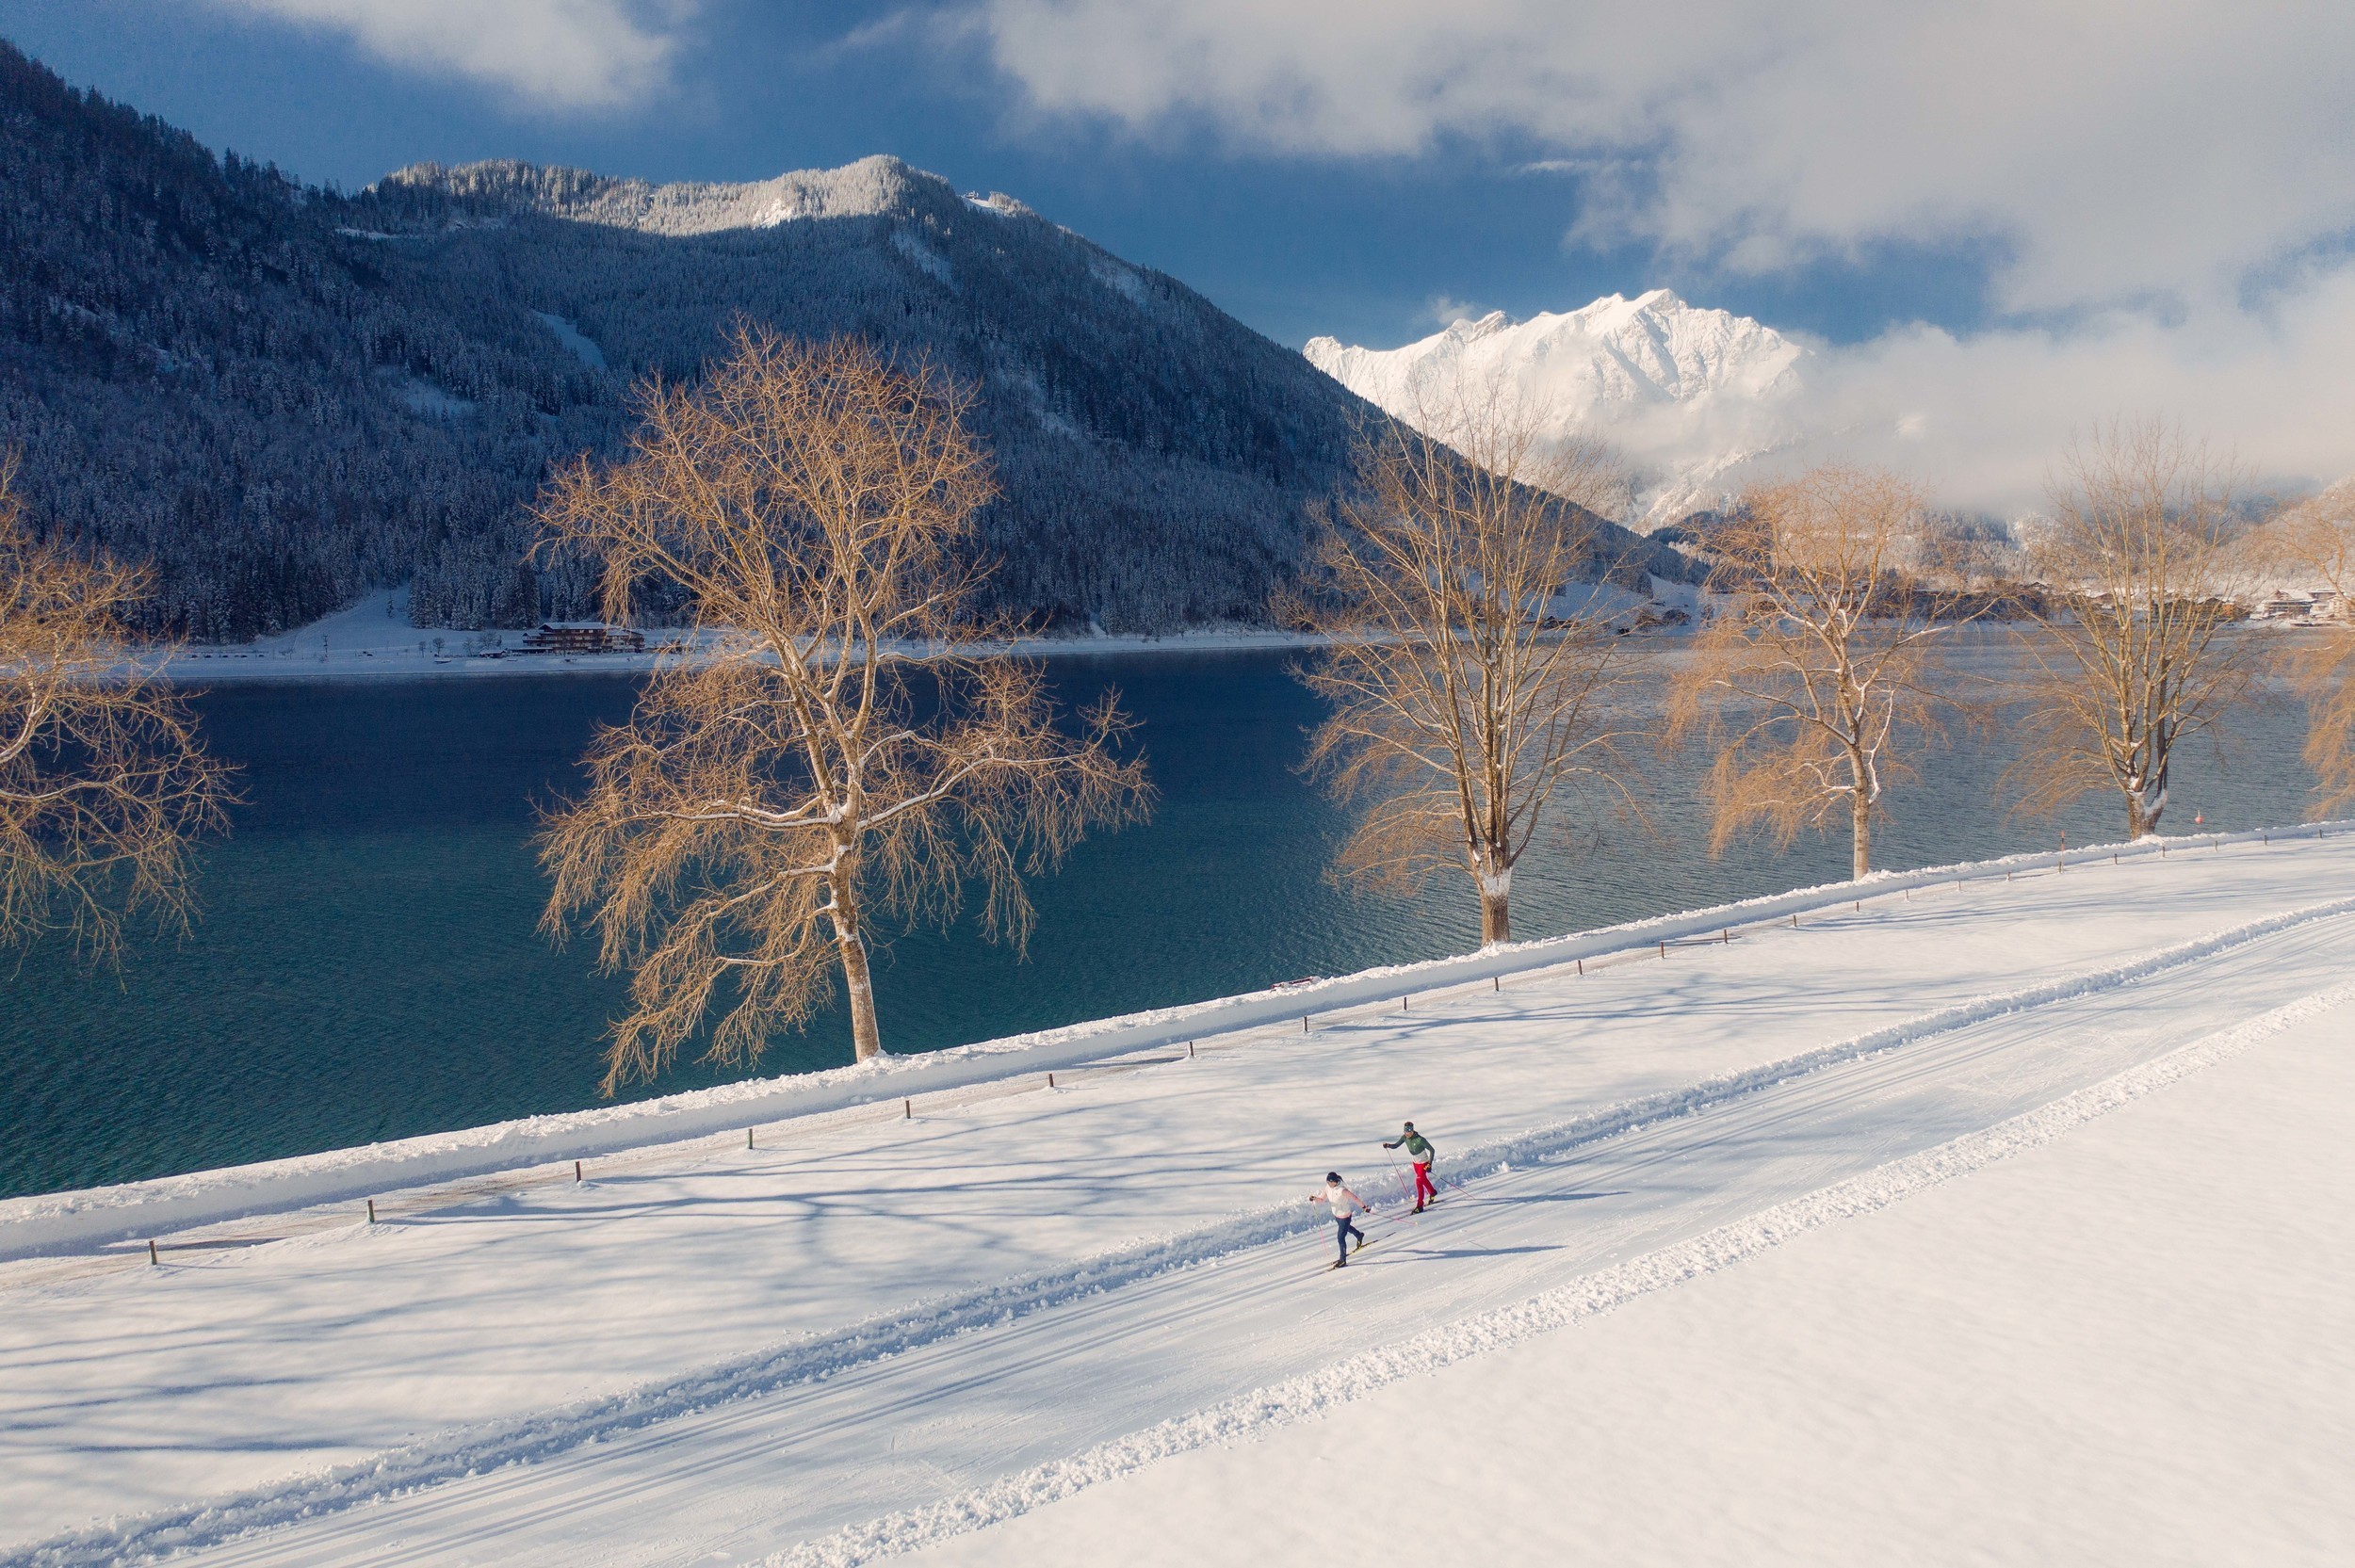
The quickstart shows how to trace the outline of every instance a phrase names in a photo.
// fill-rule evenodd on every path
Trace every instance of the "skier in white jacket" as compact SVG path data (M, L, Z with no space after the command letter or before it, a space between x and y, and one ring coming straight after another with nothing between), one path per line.
M1339 1253L1335 1268L1345 1266L1353 1250L1361 1250L1366 1242L1366 1236L1355 1223L1355 1216L1370 1212L1370 1207L1346 1186L1338 1172L1328 1172L1324 1188L1309 1197L1308 1202L1325 1204L1337 1224L1337 1241ZM1350 1246L1351 1236L1356 1237L1356 1249Z

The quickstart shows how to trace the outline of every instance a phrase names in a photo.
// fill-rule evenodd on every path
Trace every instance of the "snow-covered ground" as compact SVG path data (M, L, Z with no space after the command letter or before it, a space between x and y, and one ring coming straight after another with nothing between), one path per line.
M2347 1447L2348 1176L2338 1133L2355 1108L2355 833L2078 862L2068 872L1879 885L1778 926L1754 908L1730 940L1631 951L1254 1029L1103 1069L918 1100L913 1119L841 1116L762 1126L756 1148L703 1144L591 1162L583 1183L513 1180L434 1195L382 1193L378 1225L346 1205L184 1238L154 1267L109 1253L0 1264L0 1561L106 1561L179 1547L216 1562L851 1561L917 1548L948 1560L1356 1561L1406 1539L1512 1561L1602 1553L1648 1560L2343 1560L2349 1534L2336 1470ZM1334 1166L1384 1205L1358 1268L1325 1274L1329 1228L1301 1199ZM1403 1213L1381 1139L1405 1116L1439 1141L1447 1198L1420 1220Z

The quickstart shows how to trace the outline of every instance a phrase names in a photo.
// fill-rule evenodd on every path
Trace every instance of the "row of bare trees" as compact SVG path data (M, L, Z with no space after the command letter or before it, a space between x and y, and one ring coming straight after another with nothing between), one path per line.
M1700 627L1671 666L1659 719L1628 702L1623 610L1590 592L1570 599L1564 562L1585 559L1597 532L1583 498L1620 488L1605 452L1537 441L1544 414L1492 391L1438 403L1370 435L1361 452L1359 493L1337 508L1322 553L1322 596L1297 604L1291 618L1332 644L1301 672L1333 704L1309 753L1338 797L1361 808L1340 871L1383 889L1421 886L1437 867L1458 866L1477 890L1484 942L1508 938L1510 874L1566 790L1598 782L1623 805L1634 800L1632 740L1648 733L1668 750L1705 745L1713 853L1756 829L1785 848L1806 829L1846 828L1855 877L1872 870L1872 836L1888 787L1916 775L1922 756L1958 727L2008 722L2021 747L2005 781L2023 813L2050 814L2093 792L2115 792L2133 837L2157 831L2176 754L2251 698L2272 663L2230 592L2253 573L2286 566L2337 588L2355 574L2355 486L2340 488L2252 532L2234 467L2161 421L2100 427L2064 456L2016 570L2026 578L1987 592L1977 542L1942 527L1915 483L1884 471L1832 464L1752 489L1703 542L1712 565ZM2355 796L2355 627L2343 623L2290 661L2315 707L2308 752L2328 805ZM1957 631L1999 606L2019 626L2015 668L2001 676L1957 667Z
M983 929L1020 946L1032 922L1024 881L1054 867L1085 832L1144 816L1153 796L1115 698L1076 717L1057 713L1040 668L1004 652L1015 631L979 613L972 520L993 493L987 457L967 433L968 390L853 340L806 345L747 326L701 384L644 388L642 424L622 457L560 472L543 499L544 549L596 563L606 617L625 622L649 594L690 608L696 635L648 677L629 721L595 736L582 792L549 814L541 840L551 936L593 935L601 967L630 975L629 1007L609 1038L607 1088L658 1074L700 1037L707 1059L739 1065L844 987L857 1060L883 1051L869 957L880 925L949 918L977 895ZM1572 795L1597 796L1640 819L1638 744L1707 745L1713 849L1755 829L1779 841L1844 824L1862 877L1886 794L1944 733L2000 705L1960 679L1955 632L1993 603L1908 480L1839 465L1758 488L1703 542L1713 571L1702 623L1656 692L1626 650L1628 597L1610 589L1597 516L1626 489L1602 447L1539 440L1542 414L1492 387L1366 432L1356 484L1325 518L1314 574L1281 608L1322 641L1300 673L1330 704L1307 761L1357 814L1339 871L1394 891L1458 867L1477 891L1484 944L1510 940L1513 873ZM2250 558L2231 469L2160 424L2101 429L2062 463L2013 603L2028 621L2026 677L2004 694L2024 742L2013 784L2029 810L2115 788L2136 835L2161 820L2173 754L2247 698L2261 671L2224 587ZM149 586L140 573L38 543L0 472L0 946L61 926L105 955L131 913L186 926L190 839L222 825L230 781L202 747L183 699L121 653L124 611ZM2296 671L2317 698L2310 755L2331 802L2355 798L2355 635L2307 646ZM2314 499L2261 533L2271 555L2341 588L2355 571L2355 490Z

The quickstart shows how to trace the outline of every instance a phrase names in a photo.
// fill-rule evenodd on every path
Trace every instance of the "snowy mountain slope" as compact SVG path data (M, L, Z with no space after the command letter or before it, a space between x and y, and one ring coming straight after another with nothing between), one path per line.
M1313 364L1392 415L1419 424L1459 385L1486 386L1499 380L1548 415L1552 432L1602 435L1620 446L1646 470L1640 495L1646 524L1657 525L1716 500L1732 470L1791 440L1790 410L1808 381L1814 352L1750 318L1691 305L1664 288L1629 299L1614 294L1568 314L1545 313L1517 323L1496 311L1475 321L1460 319L1437 334L1396 349L1375 350L1316 337L1303 350Z
M1279 1027L1204 1043L1198 1056L932 1108L913 1119L765 1129L758 1149L701 1149L442 1207L252 1246L165 1251L163 1264L42 1285L29 1264L0 1267L0 1560L106 1561L173 1542L216 1561L638 1561L801 1549L805 1561L850 1560L989 1517L1010 1481L1036 1502L1149 1457L1314 1412L1511 1341L1543 1302L1600 1305L1690 1280L1793 1234L1786 1216L1855 1181L1886 1196L1968 1165L1903 1165L2337 984L2355 959L2355 911L2343 899L2355 837L2332 837L2075 862L2066 874L1883 888L1791 925L1754 920L1723 944L1624 948L1616 960L1321 1015L1312 1033ZM1374 1142L1409 1114L1438 1139L1450 1197L1414 1226L1385 1211L1362 1270L1321 1277L1324 1227L1298 1200L1333 1165L1384 1202L1390 1172Z

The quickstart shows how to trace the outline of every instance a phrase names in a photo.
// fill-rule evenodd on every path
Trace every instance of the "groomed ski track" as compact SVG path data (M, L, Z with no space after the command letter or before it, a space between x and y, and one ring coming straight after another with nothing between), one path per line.
M1388 1053L1444 1043L1476 1075L1484 1035L1541 1017L1570 1049L1605 1016L1663 1029L1753 1020L1763 1037L1811 1044L1555 1118L1499 1114L1504 1136L1443 1145L1446 1197L1420 1220L1405 1217L1369 1125L1349 1166L1377 1204L1372 1246L1345 1272L1324 1276L1330 1230L1305 1211L1261 1206L1043 1269L1007 1268L973 1285L610 1398L456 1429L346 1465L0 1550L0 1562L91 1562L173 1552L218 1563L855 1561L920 1545L1189 1445L1238 1436L1437 1363L1737 1260L1814 1211L1827 1223L1844 1211L1826 1194L1905 1191L2002 1154L1987 1136L2055 1106L2101 1106L2195 1070L2207 1051L2255 1046L2274 1022L2344 1005L2355 994L2355 898L2341 898L2355 850L2332 842L2169 868L2133 865L1871 910L1782 944L1684 954L1676 1008L1625 978L1445 1001L1416 1016L1341 1019L1312 1048L1330 1072L1383 1074ZM1805 998L1840 976L1787 972L1845 939L1874 1006L1817 994L1832 1027L1811 1032ZM2014 928L2012 943L2055 961L1988 988L1989 934ZM1123 1159L1119 1139L1063 1137L1058 1179L1086 1184L1092 1158ZM1019 1137L1021 1111L1001 1102L967 1113ZM1076 1091L1113 1109L1127 1078ZM1304 1197L1326 1151L1318 1148L1290 1185ZM1147 1096L1129 1107L1149 1122L1177 1113ZM1924 965L1918 978L1886 972L1901 952ZM1567 1301L1575 1309L1530 1317L1532 1303ZM2105 910L2114 929L2097 938L2085 924Z

